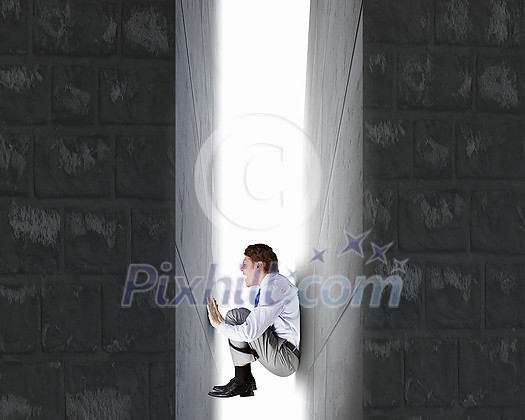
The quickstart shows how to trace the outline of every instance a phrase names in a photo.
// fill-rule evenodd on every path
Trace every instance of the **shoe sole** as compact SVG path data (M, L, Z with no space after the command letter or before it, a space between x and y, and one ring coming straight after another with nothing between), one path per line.
M245 391L239 394L233 395L222 395L220 394L214 395L212 390L207 394L210 396L220 398L228 398L233 397L238 395L241 397L247 397L254 396L254 389L252 386Z
M218 391L223 391L225 388L225 386L215 386L214 385L213 390ZM257 388L255 384L254 385L252 389L255 390L253 391L257 390Z

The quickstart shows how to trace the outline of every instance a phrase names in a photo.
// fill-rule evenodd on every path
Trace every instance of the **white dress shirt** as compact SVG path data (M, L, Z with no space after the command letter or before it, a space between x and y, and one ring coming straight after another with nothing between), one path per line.
M278 273L268 273L263 279L260 285L260 296L258 306L253 309L242 325L230 325L223 322L217 330L233 341L252 342L261 336L269 327L277 336L290 342L297 347L299 347L300 337L300 317L298 293L298 289L284 276Z

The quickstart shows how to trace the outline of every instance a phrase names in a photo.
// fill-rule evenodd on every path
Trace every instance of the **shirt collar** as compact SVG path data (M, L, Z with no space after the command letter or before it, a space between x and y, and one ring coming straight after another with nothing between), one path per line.
M265 276L261 282L259 286L259 288L262 288L270 279L275 273L271 272L266 275Z

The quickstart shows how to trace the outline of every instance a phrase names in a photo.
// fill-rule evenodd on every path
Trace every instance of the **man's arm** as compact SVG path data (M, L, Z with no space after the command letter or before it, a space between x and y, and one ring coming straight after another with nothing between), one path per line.
M288 300L280 287L269 285L261 296L259 305L251 312L244 323L239 325L230 325L224 322L218 326L218 330L227 337L235 341L240 341L249 342L253 341L262 335L268 327L272 325L283 310L285 305Z
M278 316L282 312L283 304L270 306L260 305L252 311L243 324L239 325L231 325L224 323L220 324L217 330L226 336L226 337L235 341L252 342L261 336L269 326L273 324Z

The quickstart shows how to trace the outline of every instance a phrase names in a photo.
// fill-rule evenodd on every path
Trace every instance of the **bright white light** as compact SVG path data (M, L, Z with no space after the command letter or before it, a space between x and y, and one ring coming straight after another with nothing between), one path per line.
M213 216L217 235L214 248L214 260L218 262L218 277L228 276L233 279L233 285L242 276L239 270L246 246L253 243L265 243L272 246L279 258L279 271L286 276L293 272L307 248L305 242L306 200L307 192L317 193L317 169L306 166L313 152L302 132L304 110L309 10L309 0L218 0L219 51L218 56L218 125L220 129L214 137L215 186L204 193L207 198L214 197ZM275 377L257 362L251 367L258 385L255 397L220 399L215 400L220 419L268 419L268 403L278 417L302 419L305 402L295 382L295 374L287 378ZM220 368L218 383L225 383L232 377L234 372L226 338L217 334L217 358ZM232 298L230 304L220 307L223 314L234 305ZM241 297L248 302L248 290L244 286ZM247 308L253 308L253 303L246 303Z

